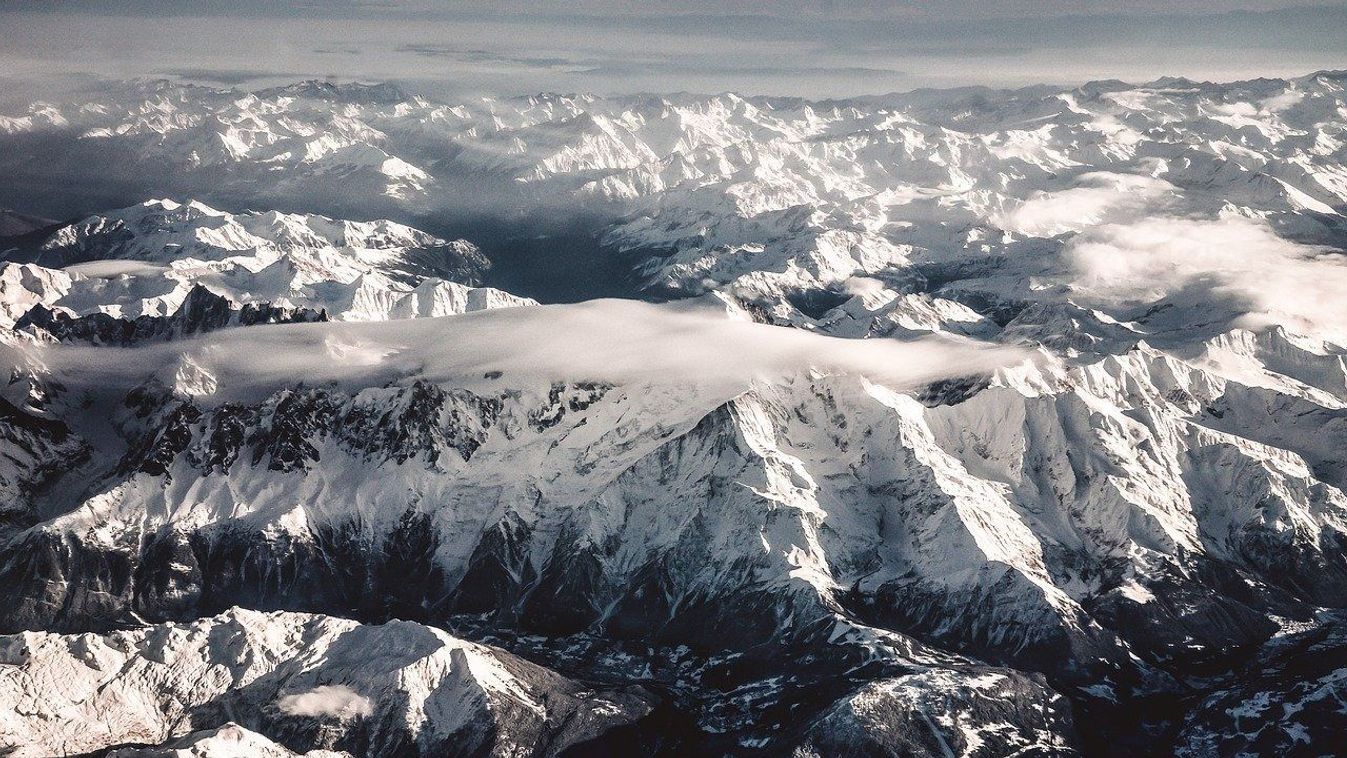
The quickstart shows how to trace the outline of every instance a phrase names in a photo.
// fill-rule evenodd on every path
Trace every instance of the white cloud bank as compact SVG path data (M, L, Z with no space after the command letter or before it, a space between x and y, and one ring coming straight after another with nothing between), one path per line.
M1071 188L1037 194L991 219L1004 229L1042 238L1071 233L1061 249L1070 270L1066 274L1079 299L1097 307L1130 309L1168 299L1178 305L1210 309L1213 320L1232 317L1235 325L1257 328L1274 322L1304 334L1347 345L1347 302L1340 294L1347 290L1347 260L1342 251L1297 243L1278 236L1266 222L1232 214L1217 217L1188 201L1177 187L1153 175L1094 172L1081 175ZM1272 109L1294 106L1295 98L1272 98L1263 106ZM1164 165L1152 164L1153 173L1163 173Z
M66 386L93 391L124 392L153 375L172 387L182 375L194 377L189 394L210 394L212 400L253 399L301 382L311 385L333 382L351 389L424 379L469 388L529 387L554 381L591 381L696 387L728 398L754 381L795 374L810 369L858 374L901 390L944 378L981 372L1022 361L1026 352L942 336L912 341L844 339L732 319L706 300L658 305L626 300L596 300L578 304L503 309L442 318L382 322L273 325L224 330L189 340L127 348L50 345L17 348L56 374Z
M1250 313L1243 321L1248 327L1277 322L1299 332L1347 344L1347 302L1341 294L1347 291L1347 259L1341 251L1295 243L1277 236L1265 223L1235 216L1214 220L1151 218L1098 226L1070 240L1064 250L1078 278L1073 287L1093 300L1121 305L1138 305L1181 295L1185 290L1215 307L1226 306Z
M1063 190L1036 193L1028 199L992 218L992 222L1003 229L1031 236L1050 237L1136 216L1163 204L1169 198L1177 194L1177 188L1168 182L1152 176L1106 172L1089 172L1078 177L1074 186Z
M322 685L302 693L287 695L278 699L277 705L280 710L287 715L319 718L326 717L346 720L367 717L373 713L373 703L369 698L358 693L347 685Z

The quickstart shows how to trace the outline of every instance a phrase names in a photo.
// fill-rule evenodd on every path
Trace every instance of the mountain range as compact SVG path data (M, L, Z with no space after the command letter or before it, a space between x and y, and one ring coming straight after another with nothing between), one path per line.
M0 738L13 755L675 755L1330 755L1347 725L1347 309L1339 303L1347 278L1347 75L1324 71L1304 78L929 91L832 101L718 95L554 96L438 103L391 85L311 82L252 92L147 81L122 82L78 103L41 103L0 118L0 200L14 207L0 242L0 494Z

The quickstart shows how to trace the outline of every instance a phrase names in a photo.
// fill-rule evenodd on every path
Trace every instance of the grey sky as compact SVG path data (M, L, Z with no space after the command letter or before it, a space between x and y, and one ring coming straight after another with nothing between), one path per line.
M605 94L669 90L722 91L833 97L935 86L1071 83L1102 78L1145 80L1168 74L1215 80L1303 74L1318 69L1347 67L1347 3L1326 5L1286 0L1226 0L1182 5L1154 0L1088 2L1084 0L901 2L861 0L782 0L778 2L683 0L655 4L615 0L432 3L425 0L310 0L292 3L208 0L29 3L0 1L0 64L11 100L90 77L170 76L218 84L249 86L307 77L398 81L438 96L589 91Z

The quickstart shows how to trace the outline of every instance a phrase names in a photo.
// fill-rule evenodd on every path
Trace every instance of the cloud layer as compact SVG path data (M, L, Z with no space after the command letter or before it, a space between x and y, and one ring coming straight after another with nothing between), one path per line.
M1065 252L1077 276L1075 287L1083 296L1098 302L1128 307L1170 298L1249 312L1243 323L1252 326L1269 323L1280 323L1293 330L1347 344L1347 303L1341 296L1347 289L1347 258L1339 251L1296 243L1279 237L1265 223L1237 216L1209 220L1159 217L1104 224L1075 237L1066 245Z
M1032 236L1051 237L1070 232L1076 232L1105 223L1142 214L1162 205L1165 199L1177 192L1177 188L1165 180L1150 176L1109 172L1090 172L1077 177L1074 187L1050 192L1038 192L1028 199L993 218L993 222L1004 229Z
M51 97L52 75L131 77L176 75L190 80L258 86L307 77L395 80L440 97L483 93L695 91L835 97L935 86L1065 83L1112 78L1147 80L1170 74L1217 81L1303 73L1342 65L1340 51L1347 42L1347 11L1340 7L1282 8L1300 1L1204 3L1200 10L1161 3L1012 3L837 3L833 2L637 4L620 0L554 4L541 13L536 3L306 2L120 2L0 4L6 35L0 50L0 70L17 80L43 79L40 96Z
M555 381L589 381L667 385L701 389L718 397L733 396L757 380L792 375L812 369L859 374L897 389L909 388L945 378L992 370L1025 359L1019 350L941 337L913 341L844 339L732 319L706 301L658 305L626 300L596 300L579 304L503 309L452 317L385 322L276 325L225 330L191 340L133 348L51 345L16 348L58 375L67 386L93 391L123 392L151 377L218 400L257 397L301 381L310 384L334 383L354 388L426 380L485 390L543 385Z

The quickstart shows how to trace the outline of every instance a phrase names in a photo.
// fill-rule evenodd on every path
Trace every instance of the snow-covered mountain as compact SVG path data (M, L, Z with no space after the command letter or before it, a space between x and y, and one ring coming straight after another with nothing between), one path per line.
M475 287L490 264L473 245L464 241L447 242L425 232L388 221L355 222L312 215L270 212L229 214L196 202L154 200L18 239L3 254L0 283L4 290L4 320L11 326L37 306L67 317L107 316L109 320L163 319L178 313L193 296L215 296L228 306L267 305L277 309L304 310L335 320L375 320L446 315L531 302L491 288Z
M0 400L0 631L11 632L0 691L33 754L107 749L293 753L687 753L789 755L1216 755L1329 753L1344 728L1343 608L1347 607L1347 310L1338 303L1347 279L1347 79L1324 72L1293 80L936 91L829 102L725 96L563 97L436 103L385 85L302 85L250 93L138 81L88 103L35 106L2 122L5 166L31 177L40 145L71 144L82 171L115 173L111 156L137 168L136 187L201 201L151 201L6 239L0 289L8 383ZM544 305L481 285L485 250L582 278L584 261L615 260L650 300ZM284 705L316 687L355 710L343 716ZM595 249L576 253L573 236L546 236L558 217L584 225ZM355 205L401 221L353 222L318 215ZM113 714L105 731L75 729L95 712ZM514 248L486 238L505 227L529 243ZM205 204L307 210L225 213ZM477 227L440 216L497 213ZM459 243L418 229L464 228ZM180 657L193 665L174 674L155 667Z
M374 627L322 616L233 609L218 616L178 625L169 624L108 634L69 636L30 632L3 638L3 665L13 669L0 688L4 708L3 739L16 757L79 754L126 746L125 755L174 754L171 750L137 751L137 746L171 743L190 731L189 742L220 755L294 754L228 721L234 713L288 742L309 744L303 753L316 758L331 749L387 754L482 755L556 754L650 714L652 697L638 687L594 690L500 650L468 642L420 624L396 621Z
M1141 86L1102 81L1071 89L929 91L836 101L684 95L631 97L553 96L438 103L391 88L311 83L250 93L150 82L123 84L94 101L64 105L39 103L7 120L3 166L15 187L65 176L97 188L222 200L229 205L376 208L407 220L436 215L497 215L519 224L536 224L543 215L597 214L603 245L634 258L649 286L680 293L732 288L780 303L782 295L841 289L850 276L914 269L946 279L951 267L1012 267L1005 275L1033 276L1017 264L1028 247L1049 254L1063 247L1060 235L1162 215L1213 224L1238 216L1269 224L1296 241L1344 244L1339 213L1347 199L1341 110L1347 103L1342 75L1327 71L1296 79L1217 84L1168 79ZM390 160L417 174L421 189L403 196ZM359 168L354 154L376 156Z

